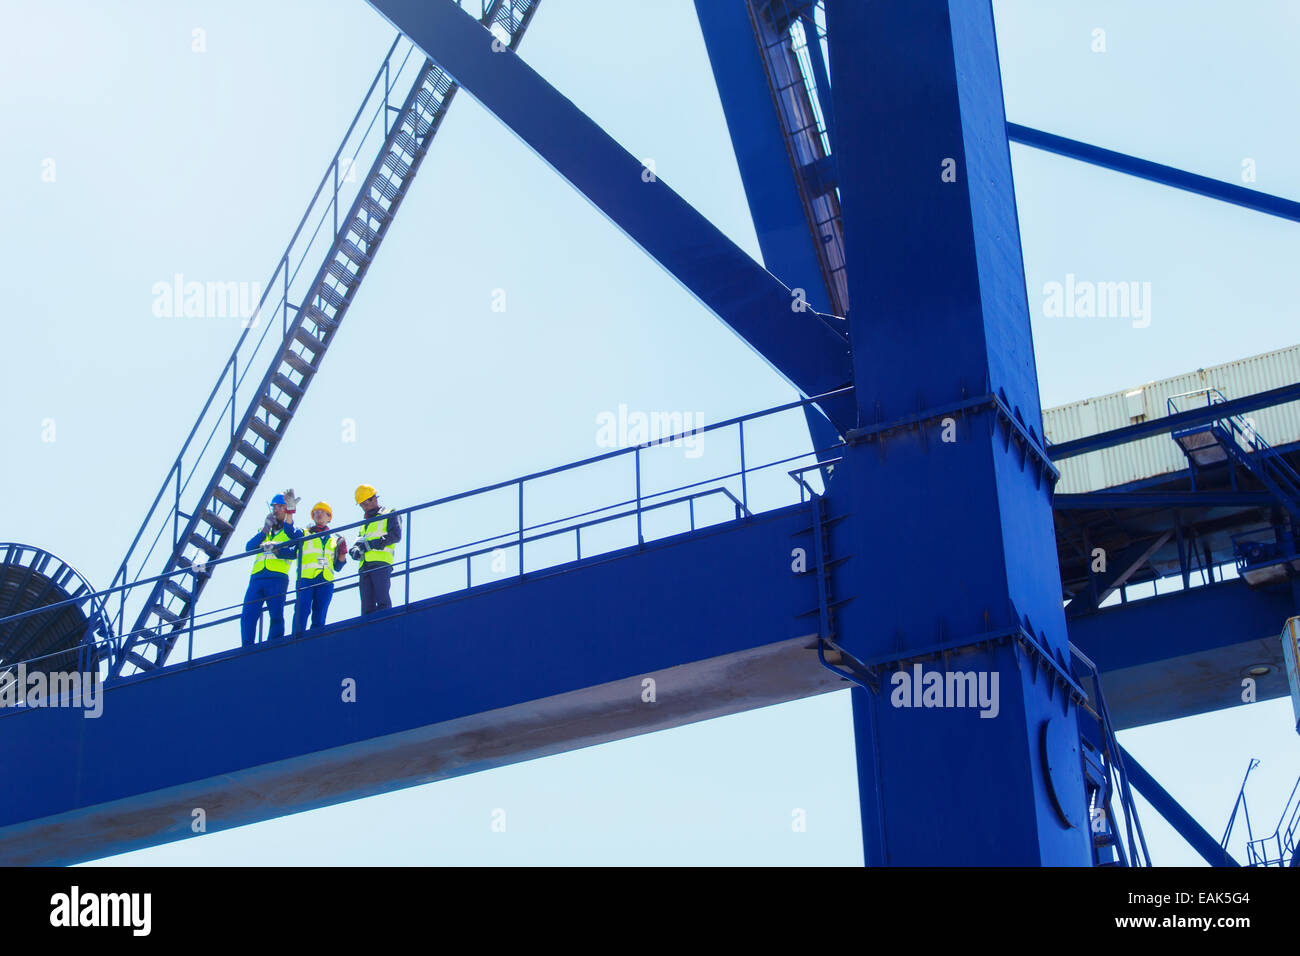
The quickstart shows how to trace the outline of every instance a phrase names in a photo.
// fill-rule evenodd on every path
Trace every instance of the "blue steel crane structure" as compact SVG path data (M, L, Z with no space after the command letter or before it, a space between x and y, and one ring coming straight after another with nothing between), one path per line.
M0 718L0 754L36 771L22 792L0 795L0 861L66 863L190 836L190 809L203 805L212 830L851 686L867 864L1088 864L1149 862L1130 791L1139 790L1213 864L1234 863L1215 841L1123 750L1115 729L1230 706L1243 661L1275 664L1259 681L1261 698L1287 693L1275 634L1297 607L1298 448L1244 440L1237 415L1300 399L1300 385L1254 396L1206 396L1206 407L1057 446L1045 442L1029 323L1008 143L1013 140L1299 221L1300 206L1006 123L990 3L947 0L862 4L855 0L695 0L765 264L760 266L536 73L516 52L537 4L531 0L369 0L411 43L418 68L408 76L398 41L366 95L384 118L370 168L350 192L343 171L365 102L269 285L281 300L263 309L261 382L240 392L243 336L110 588L11 608L0 634L40 630L40 616L86 605L84 633L49 652L83 649L83 669L106 676L104 716L84 724L74 711L29 707ZM509 128L797 389L800 399L779 408L708 426L737 430L740 462L721 473L671 488L651 488L642 471L661 440L411 507L398 578L407 599L380 614L278 645L194 655L194 634L230 624L231 617L200 621L199 596L344 317L453 95L461 88ZM1188 451L1188 470L1131 488L1053 496L1058 461L1106 446L1164 432ZM423 555L411 545L415 516L490 494L518 501L518 526ZM526 488L617 459L635 480L618 501L551 520L527 521ZM756 420L790 413L806 420L813 449L758 464L745 457ZM914 679L924 695L993 684L997 706L899 706L898 689ZM465 565L456 592L410 600L410 580L428 570ZM514 549L519 573L508 581L473 581L474 561L489 552ZM624 609L649 605L671 583L679 622L672 628ZM754 490L760 474L787 473L792 498L760 507ZM1127 601L1127 588L1179 574L1185 590L1161 598ZM276 686L231 713L210 704L230 686ZM172 537L157 566L127 567L137 543ZM592 548L595 533L623 521L636 530L620 548ZM525 565L542 543L575 543L573 559ZM657 536L651 519L671 511L689 526ZM340 675L366 690L354 704L338 705ZM681 569L707 564L723 570L726 588ZM318 211L320 245L292 251ZM642 707L648 676L671 690ZM1214 579L1225 561L1237 561L1240 580ZM212 433L229 440L206 468ZM0 663L12 670L22 656L0 645ZM1096 572L1089 557L1103 547L1110 571ZM188 492L199 461L211 477Z

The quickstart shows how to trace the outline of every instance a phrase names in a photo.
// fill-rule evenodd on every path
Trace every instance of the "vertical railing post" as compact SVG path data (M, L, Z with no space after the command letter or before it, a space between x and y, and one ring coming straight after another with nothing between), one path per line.
M124 587L118 592L119 602L119 607L116 631L120 635L123 629L124 609L126 588ZM123 585L126 585L127 571L127 565L125 559L120 569L120 573ZM117 586L117 581L115 576L112 586Z
M518 526L519 574L522 578L524 571L524 481L521 479L518 483Z
M237 385L237 356L232 355L231 361L232 383L232 392L230 412L231 434L232 441L235 435L236 423Z
M642 494L640 460L641 447L637 446L634 452L635 471L637 534L637 540L638 546L643 545Z
M414 511L407 513L408 528L405 538L406 552L405 557L404 586L404 604L409 605L410 601L410 569L411 547L413 523L413 517Z
M285 255L282 260L282 264L284 271L283 291L282 302L282 337L287 336L287 313L289 305L288 299L289 285L289 271L288 253L287 249Z
M746 459L745 453L744 422L742 419L738 424L739 430L740 462L740 475L742 487L742 504L744 508L744 512L748 515L747 492Z
M181 475L181 460L179 454L174 465L176 475L175 502L173 510L173 552L175 552L179 539L179 514Z

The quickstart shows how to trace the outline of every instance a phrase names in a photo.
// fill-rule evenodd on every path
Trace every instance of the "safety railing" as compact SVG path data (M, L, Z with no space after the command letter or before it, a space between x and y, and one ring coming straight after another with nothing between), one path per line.
M502 583L593 557L639 548L647 542L802 502L805 485L833 448L791 451L791 447L809 445L804 408L811 403L850 393L844 389L643 442L578 461L387 512L402 524L401 555L394 563L392 590L394 607L485 584ZM243 601L190 615L183 621L144 636L146 640L174 636L186 646L185 660L172 662L164 671L240 646L235 633L224 626L239 620ZM179 569L1 619L0 625L82 603L120 600L124 593L172 577L179 583L195 570ZM95 641L88 632L82 659L86 667L96 667L118 654L122 634ZM702 478L690 473L704 457L702 442L717 446L730 431L736 442L723 467L709 468ZM609 495L609 474L622 466L624 487L591 507L594 487ZM483 510L494 501L510 518L482 531ZM298 543L359 530L367 519L304 536ZM249 560L257 551L213 559L200 573L211 575L222 565ZM360 587L355 571L335 578L335 595ZM458 543L421 550L414 544L418 533ZM802 462L811 462L797 484L790 482L788 470ZM556 488L554 483L577 477L578 487ZM0 671L17 667L19 662L0 662ZM292 588L286 600L286 611L295 605ZM692 462L692 448L701 452Z
M1255 758L1250 758L1245 774L1222 838L1219 845L1226 851L1230 842L1232 833L1240 811L1244 819L1247 830L1247 846L1254 841L1246 798L1245 790L1250 774L1261 762Z
M1296 835L1300 825L1300 779L1297 779L1285 805L1276 828L1271 835L1249 841L1247 845L1248 866L1284 866L1297 865Z
M1285 458L1258 433L1251 419L1240 415L1229 415L1205 425L1194 426L1174 432L1175 436L1216 426L1248 453L1253 455L1269 470L1271 478L1279 484L1284 492L1294 498L1300 498L1300 474L1287 462ZM1228 402L1227 398L1217 388L1207 388L1170 396L1167 400L1167 412L1171 415L1190 409L1200 403L1190 403L1185 400L1203 395L1205 408ZM1186 404L1180 408L1180 400Z

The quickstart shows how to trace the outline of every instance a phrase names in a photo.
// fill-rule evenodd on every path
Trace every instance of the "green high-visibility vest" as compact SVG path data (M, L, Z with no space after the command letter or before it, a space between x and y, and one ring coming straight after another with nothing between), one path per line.
M312 579L323 575L326 581L333 582L335 573L333 567L337 536L331 533L322 537L309 540L302 543L298 575L299 579Z
M373 542L380 540L387 532L387 515L391 513L391 509L385 508L380 508L378 515L373 519L365 523L361 529L361 539ZM366 551L362 557L362 565L377 563L393 564L395 559L395 545L390 544L384 547Z
M270 552L260 552L255 560L251 574L255 574L264 569L281 573L288 575L292 560L278 557L274 551ZM282 525L281 529L273 534L267 534L263 540L275 543L279 546L292 540L286 532L287 525Z

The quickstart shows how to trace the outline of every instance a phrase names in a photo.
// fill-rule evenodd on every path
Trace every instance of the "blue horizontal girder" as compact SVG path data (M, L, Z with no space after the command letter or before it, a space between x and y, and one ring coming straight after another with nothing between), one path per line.
M1070 639L1100 668L1111 718L1119 730L1242 704L1244 667L1255 663L1271 665L1270 673L1255 678L1255 699L1262 700L1288 695L1279 634L1283 623L1298 611L1290 588L1253 589L1239 579L1135 601L1070 619Z
M374 618L340 622L307 637L128 678L103 690L103 716L90 720L76 709L36 709L0 716L0 764L21 770L22 785L0 787L0 864L68 863L190 837L193 809L203 807L211 831L846 687L821 665L809 641L815 618L797 616L817 604L815 579L791 573L790 543L810 526L807 506L794 506L743 522L710 528L552 572L415 604ZM354 682L356 702L344 702L346 681ZM646 677L655 679L653 701L647 700Z

